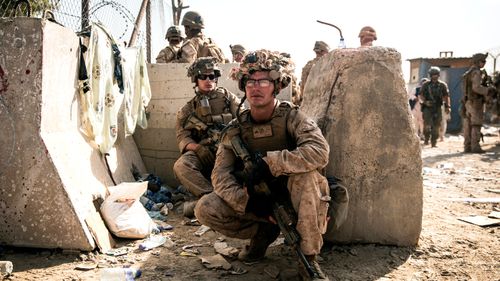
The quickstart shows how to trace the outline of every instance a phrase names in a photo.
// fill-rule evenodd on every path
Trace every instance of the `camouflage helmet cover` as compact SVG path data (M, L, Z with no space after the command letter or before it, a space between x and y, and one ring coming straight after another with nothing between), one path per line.
M188 26L195 29L203 29L204 27L204 21L200 14L198 12L192 11L188 11L184 16L181 24L184 26Z
M236 45L230 45L230 47L232 54L240 53L240 54L244 55L248 52L247 51L244 46L243 46L239 44L234 44Z
M193 62L188 69L187 74L188 77L190 77L192 82L196 84L197 78L198 76L204 74L214 74L216 78L220 77L221 76L221 72L218 66L216 58L212 57L200 57Z
M330 50L330 48L328 44L323 41L316 41L314 46L313 51L324 51L329 52Z
M174 25L169 27L166 33L166 39L173 37L178 37L183 38L186 36L184 36L182 31L179 27L179 26Z
M428 71L428 74L431 76L435 75L439 75L440 73L440 68L435 66L431 67Z
M472 62L475 64L480 62L486 60L486 59L488 55L488 53L477 53L472 56Z
M245 82L252 73L259 71L269 71L269 77L280 84L281 88L287 87L291 81L293 69L293 63L291 63L290 59L284 56L278 52L262 49L247 54L238 68L234 70L231 76L234 79L239 81L239 89L245 92Z

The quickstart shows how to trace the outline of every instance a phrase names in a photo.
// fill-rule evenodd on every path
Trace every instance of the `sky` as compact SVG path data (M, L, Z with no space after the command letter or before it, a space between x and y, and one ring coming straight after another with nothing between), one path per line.
M409 64L408 59L421 58L437 58L441 51L452 51L454 57L469 57L478 52L489 52L498 58L496 69L500 71L500 33L497 29L500 25L500 0L422 0L418 1L390 0L363 1L359 0L336 1L332 0L316 0L300 1L276 0L184 0L184 6L190 6L183 13L191 10L199 12L203 17L205 24L204 34L212 39L220 46L227 57L231 59L229 44L243 44L248 50L267 49L290 53L296 65L296 75L300 78L301 68L315 56L313 49L315 41L322 40L329 44L332 49L337 48L340 40L339 32L332 27L318 23L319 20L334 24L341 29L347 48L359 47L359 30L366 24L376 29L378 39L373 45L394 48L401 53L403 74L408 82ZM168 44L164 37L165 31L173 22L171 12L171 0L153 0L153 32L152 55L153 61L160 50ZM486 68L490 74L493 70L493 59L490 55ZM164 20L160 21L159 11L162 5L164 9L163 16ZM140 5L141 1L135 0L133 5Z

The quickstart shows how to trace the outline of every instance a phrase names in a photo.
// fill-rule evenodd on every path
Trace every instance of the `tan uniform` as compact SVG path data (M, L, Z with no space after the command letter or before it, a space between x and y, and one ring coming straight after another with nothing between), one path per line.
M265 124L256 125L251 122L248 110L242 114L241 137L248 145L250 149L254 151L262 146L262 140L267 144L262 149L266 153L264 159L268 165L273 176L288 176L287 186L290 194L292 204L298 215L297 230L301 236L301 249L305 255L319 254L323 243L322 234L326 232L329 195L329 188L326 178L319 173L318 169L325 167L328 161L329 146L316 123L289 103L283 101L273 113L272 120ZM265 220L245 211L249 200L249 195L233 175L237 158L230 145L228 139L231 131L239 127L229 129L217 151L216 163L212 173L212 182L214 186L214 192L201 198L195 209L196 216L200 222L227 236L242 239L249 239L256 235L258 228L258 222ZM258 132L265 132L261 136ZM267 135L271 131L273 136ZM287 141L289 145L282 143Z
M199 132L193 129L184 129L187 120L192 113L212 130L219 131L221 127L220 125L229 123L236 115L240 101L238 97L224 88L218 87L207 95L209 99L211 114L204 116L200 109L200 102L202 95L198 93L194 98L185 105L177 112L176 127L176 137L179 149L182 154L175 163L173 168L175 176L186 189L190 191L193 195L198 196L211 192L213 188L209 180L210 172L211 167L203 167L197 155L192 151L186 151L185 148L190 143L204 143L210 146L215 150L215 144L209 143L212 140L208 134Z
M191 63L195 61L199 57L204 57L208 56L215 57L218 63L225 63L225 58L220 48L215 45L210 38L205 37L201 32L195 36L191 38L185 40L181 47L179 51L178 58L175 62L184 63Z
M306 63L306 64L302 69L301 79L300 92L302 95L302 99L300 100L304 100L303 99L305 84L309 75L311 69L314 65L317 62L318 58L314 58Z
M180 44L176 44L178 45L170 45L161 50L157 57L156 58L156 63L168 63L173 61L177 59L177 55L180 48Z
M464 92L465 112L462 111L464 135L464 150L469 151L480 150L480 145L479 143L481 135L481 129L483 122L484 115L483 111L483 107L488 91L488 87L482 85L485 73L476 66L472 66L464 75Z

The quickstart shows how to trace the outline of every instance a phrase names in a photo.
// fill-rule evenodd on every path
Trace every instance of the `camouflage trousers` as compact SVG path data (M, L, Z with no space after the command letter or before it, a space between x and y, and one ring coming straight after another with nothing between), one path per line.
M322 176L318 171L300 174L290 175L287 184L293 207L298 215L297 230L301 236L301 249L305 255L314 255L319 254L323 243L322 234L325 233L327 226L327 217L328 207L330 199L329 194L329 187L326 178ZM198 220L203 224L229 237L244 239L249 239L255 236L257 232L259 222L267 221L266 219L260 218L251 213L239 214L226 203L222 198L217 195L217 191L202 197L199 201L195 208L195 214Z
M192 151L187 151L186 153L182 154L174 164L173 169L175 176L184 187L191 193L197 197L200 197L205 194L213 191L213 188L209 178L208 172L206 171L206 167L203 166L196 154Z
M483 102L480 100L468 100L465 105L465 115L463 119L464 149L465 151L478 150L480 149L481 127L482 127L484 115L483 110Z
M422 112L423 113L424 127L424 136L426 143L430 139L433 146L436 144L439 134L442 118L441 107L435 108L431 108L425 107Z

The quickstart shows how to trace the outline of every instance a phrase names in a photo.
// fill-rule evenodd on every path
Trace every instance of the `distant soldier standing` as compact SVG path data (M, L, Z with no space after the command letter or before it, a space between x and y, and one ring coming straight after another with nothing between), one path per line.
M237 63L241 63L244 57L247 53L247 51L245 47L239 44L234 44L236 45L230 45L230 49L232 54L233 62Z
M177 59L177 55L179 50L181 46L181 43L184 37L181 30L178 26L172 26L168 28L166 35L166 39L170 42L168 46L161 50L156 59L156 63L168 63L173 61Z
M316 41L313 50L315 52L316 56L315 58L307 62L305 66L302 69L300 87L300 93L302 93L302 96L300 102L302 102L305 85L311 69L320 57L321 57L327 54L330 50L330 48L328 44L323 41Z
M463 76L463 89L464 95L462 99L462 108L461 115L463 119L464 139L464 152L481 153L485 152L480 146L479 142L481 137L481 128L483 123L484 113L484 106L485 100L489 92L495 92L495 88L487 86L487 82L488 76L485 70L483 70L486 62L486 58L488 54L477 53L472 56L473 65L471 67Z
M436 143L438 138L442 119L442 111L441 107L444 105L446 114L450 112L450 101L448 88L447 84L439 79L440 73L440 69L437 67L431 67L428 72L431 80L424 83L421 88L420 93L420 97L424 122L424 145L428 145L430 138L432 147L436 147Z
M363 47L369 47L373 46L373 41L377 40L377 37L376 32L374 28L370 26L366 26L361 29L359 34L358 36L360 39L360 46Z
M205 36L202 31L204 28L204 20L198 12L190 11L184 15L181 24L185 27L186 38L179 51L177 62L184 63L193 63L197 57L214 57L218 63L225 63L225 57L222 51L212 40L212 39Z

